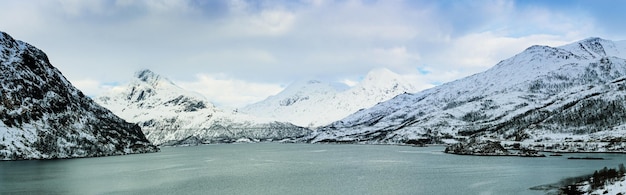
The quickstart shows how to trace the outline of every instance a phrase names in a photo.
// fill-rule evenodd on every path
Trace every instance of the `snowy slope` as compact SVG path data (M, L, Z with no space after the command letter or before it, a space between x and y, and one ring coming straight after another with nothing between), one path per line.
M150 144L138 126L128 123L104 108L98 105L69 83L58 70L51 65L45 53L38 49L24 42L15 40L4 32L0 32L0 107L0 160L35 159L46 159L101 156L151 152L155 152L159 149Z
M615 180L614 182L608 182L603 186L599 189L591 190L591 185L587 182L583 183L583 186L579 187L580 191L584 192L584 194L593 195L600 195L598 194L607 195L621 195L626 194L626 176L623 176Z
M414 94L403 94L366 110L362 110L323 128L308 139L312 142L408 143L413 142L439 143L450 141L452 137L476 135L502 140L540 140L561 139L571 136L581 136L585 139L600 139L616 135L610 132L625 132L626 120L626 42L615 42L598 38L591 38L560 47L532 46L521 53L498 63L487 71L445 84Z
M242 108L240 111L254 115L270 117L279 120L288 121L297 125L312 127L322 126L345 117L361 109L368 108L380 102L390 99L395 96L407 92L415 92L416 88L400 76L386 69L376 69L369 72L365 78L358 84L352 87L336 83L332 83L315 80L302 81L294 83L280 93L265 100Z
M182 89L169 80L148 70L143 70L136 73L134 79L126 86L115 88L107 93L95 98L95 101L104 106L128 121L136 123L141 126L148 139L158 145L169 145L247 141L277 141L285 139L292 139L304 136L311 132L307 129L295 126L289 123L276 122L270 119L251 116L239 113L235 110L224 110L217 108L202 95Z

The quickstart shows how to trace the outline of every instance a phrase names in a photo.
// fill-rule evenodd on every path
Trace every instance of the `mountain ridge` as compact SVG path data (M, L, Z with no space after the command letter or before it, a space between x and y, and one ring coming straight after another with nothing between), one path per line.
M168 79L149 70L139 70L128 84L111 90L95 99L99 103L129 121L136 123L141 126L149 140L158 145L189 145L211 143L251 142L274 141L287 141L302 137L311 133L308 129L302 128L289 123L281 122L266 118L247 115L234 110L226 110L216 107L206 98L198 93L192 92L179 87Z
M355 113L320 129L309 138L310 142L398 143L403 143L419 141L425 143L449 143L465 136L476 135L514 141L546 139L581 136L587 139L601 132L608 135L606 130L601 131L589 130L596 128L618 129L622 132L624 124L617 116L607 116L611 123L599 124L591 122L575 125L571 121L583 119L588 116L580 116L574 120L574 110L588 112L590 108L594 108L614 111L626 105L613 100L622 98L626 95L621 90L622 79L626 74L626 60L620 57L626 50L626 42L615 42L597 38L590 38L560 47L533 46L510 58L503 60L486 71L413 94L403 94L370 108ZM558 123L568 124L563 127L556 127Z
M330 82L315 80L301 81L293 83L280 93L269 97L263 101L252 104L240 109L241 111L249 114L261 116L265 115L271 118L284 120L301 126L316 127L325 125L342 118L360 109L370 107L377 103L391 98L401 93L417 91L415 87L399 75L387 69L382 68L370 70L361 82L351 87L344 86L342 87Z
M30 44L14 39L5 32L0 32L0 71L3 75L0 79L0 138L0 160L47 159L105 156L152 152L159 150L149 142L138 126L128 123L94 102L71 84L61 73L58 69L51 65L46 54Z

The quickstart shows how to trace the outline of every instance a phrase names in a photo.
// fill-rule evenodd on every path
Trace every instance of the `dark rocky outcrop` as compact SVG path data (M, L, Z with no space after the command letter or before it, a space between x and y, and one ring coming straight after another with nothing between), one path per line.
M451 145L446 148L444 152L447 153L463 155L469 155L492 156L509 156L514 154L510 152L501 145L500 142L488 141L490 140L484 141L480 141L476 139L472 139L466 142L461 142Z
M127 122L97 104L77 89L63 76L59 70L52 66L44 52L24 42L16 40L4 32L0 33L0 159L5 160L38 159L47 159L104 156L151 152L155 152L159 150L146 139L139 126Z

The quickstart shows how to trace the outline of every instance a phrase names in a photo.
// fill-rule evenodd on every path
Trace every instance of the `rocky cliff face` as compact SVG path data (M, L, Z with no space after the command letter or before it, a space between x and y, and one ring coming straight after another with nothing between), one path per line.
M0 159L7 160L30 159L46 159L102 156L152 152L159 150L146 139L139 126L128 123L94 102L77 89L55 68L51 65L45 53L38 49L24 42L16 40L4 32L0 32Z
M487 71L448 83L415 94L402 94L368 109L362 110L323 128L310 138L310 142L406 143L417 140L425 140L432 143L454 142L453 138L469 136L478 136L501 140L515 141L532 140L536 141L576 139L585 140L609 140L616 137L623 137L626 131L626 42L617 42L595 38L591 38L560 47L532 46L521 53L500 62Z

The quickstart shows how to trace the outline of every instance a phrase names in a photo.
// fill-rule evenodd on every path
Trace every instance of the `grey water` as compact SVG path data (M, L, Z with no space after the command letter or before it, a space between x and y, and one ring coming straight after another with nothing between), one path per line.
M320 145L298 144L220 144L191 147L165 147L158 153L92 158L36 161L0 161L0 194L545 194L545 191L535 191L528 189L535 186L557 182L563 178L589 174L606 166L610 168L626 161L626 154L566 154L560 157L532 158L508 157L461 156L442 153L444 147L417 147L374 145ZM585 156L602 157L607 160L567 160L569 156Z

